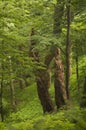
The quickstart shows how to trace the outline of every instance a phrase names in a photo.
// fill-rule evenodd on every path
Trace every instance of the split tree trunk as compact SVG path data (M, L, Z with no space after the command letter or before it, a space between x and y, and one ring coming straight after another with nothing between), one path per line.
M64 75L64 67L63 67L61 58L60 53L60 49L57 48L55 56L55 81L54 85L55 89L55 100L57 107L58 108L59 108L66 104L66 101L65 103L66 100L66 96L65 85L64 78L65 80Z

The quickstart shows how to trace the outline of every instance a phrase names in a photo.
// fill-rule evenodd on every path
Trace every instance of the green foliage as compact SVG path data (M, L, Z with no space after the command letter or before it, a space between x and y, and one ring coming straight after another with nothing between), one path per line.
M16 102L18 102L17 108L18 106L17 110L18 108L17 112L10 114L10 117L5 120L10 121L8 120L13 121L17 120L15 121L20 122L28 120L26 119L31 119L36 116L38 116L42 114L42 110L37 94L36 85L34 84L26 88L22 91L21 89L17 89L16 92L17 90L16 97L17 97Z
M70 82L71 80L71 85L70 89L71 93L71 97L74 98L75 101L79 100L77 101L80 102L81 98L82 93L81 95L84 83L84 78L86 74L86 57L84 54L82 58L82 56L79 57L78 70L79 68L79 81L80 89L80 93L78 92L77 83L76 69L76 67L75 60L72 61L72 72Z
M64 109L62 112L62 110L56 113L54 113L51 115L47 114L42 116L43 115L36 116L36 115L32 118L25 121L19 122L9 123L8 126L11 125L11 127L12 127L16 130L58 130L56 129L61 130L76 130L76 128L80 130L84 130L86 129L86 125L85 121L86 121L85 115L86 113L86 109L79 109L79 107L74 107L73 109L71 108L66 111ZM10 128L9 130L11 130Z
M77 106L77 105L72 103L72 102L68 104L67 109L68 110L56 110L58 111L52 114L42 114L42 109L37 96L36 86L34 83L31 87L30 85L29 87L24 89L23 91L19 89L19 90L17 89L17 98L20 99L20 102L17 107L18 107L18 109L16 113L15 112L10 115L10 117L7 117L5 124L8 129L9 130L58 130L76 130L76 128L80 130L85 130L86 126L85 123L86 119L85 114L86 116L86 109L82 109ZM50 92L52 95L53 91L53 88L54 87L50 88ZM18 94L18 90L19 92ZM34 100L31 100L32 99Z
M49 115L50 114L43 115L41 105L38 98L37 94L36 85L33 84L35 80L34 74L34 70L39 69L46 69L43 63L46 55L50 53L50 48L55 47L60 47L63 52L65 51L66 35L66 26L65 17L66 13L64 9L63 19L62 23L63 31L59 38L52 35L53 29L53 15L54 7L57 2L58 5L58 0L4 0L0 2L0 58L0 73L4 73L4 78L3 85L4 83L3 94L3 110L5 115L9 112L10 116L5 117L5 123L0 123L0 130L77 130L75 129L82 130L86 130L86 110L78 107L73 107L78 105L77 104L69 105L67 110L61 110ZM81 1L82 0L72 0L71 5L72 12L73 17L71 23L71 41L73 49L73 57L74 59L78 53L79 59L79 76L80 74L79 81L82 90L84 76L86 75L86 56L84 56L86 53L86 46L85 42L86 36L86 17L85 0ZM16 82L15 87L15 92L17 107L17 111L13 113L10 107L10 96L11 98L10 89L10 83L11 79L18 80L23 80L24 76L28 74L31 76L26 79L32 85L27 87L21 90ZM29 44L31 39L29 35L32 27L36 30L36 35L32 36L32 40L34 40L38 43L33 47L39 52L39 56L41 60L41 63L33 62L33 59L28 56ZM70 88L72 97L76 100L81 98L77 91L77 86L75 68L75 61L73 61L74 65L72 66L73 70L71 78L71 84ZM53 84L49 91L54 103L54 91ZM12 75L10 75L10 68L12 68ZM65 55L63 55L63 59L65 60ZM0 82L2 77L0 74ZM11 65L9 64L11 59ZM4 69L1 67L4 66Z
M8 130L5 125L4 123L0 122L0 130Z

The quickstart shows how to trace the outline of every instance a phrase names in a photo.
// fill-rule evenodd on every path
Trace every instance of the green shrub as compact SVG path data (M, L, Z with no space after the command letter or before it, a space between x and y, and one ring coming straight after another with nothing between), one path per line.
M4 123L0 122L0 130L8 130L5 125Z

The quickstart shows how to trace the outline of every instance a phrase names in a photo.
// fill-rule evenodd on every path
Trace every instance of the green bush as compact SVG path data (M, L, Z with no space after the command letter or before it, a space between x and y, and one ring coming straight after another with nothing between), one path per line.
M0 122L0 130L8 130L5 125L4 123Z

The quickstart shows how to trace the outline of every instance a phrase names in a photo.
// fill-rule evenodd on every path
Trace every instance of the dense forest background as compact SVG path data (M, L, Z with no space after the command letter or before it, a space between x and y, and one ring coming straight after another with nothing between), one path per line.
M84 0L21 0L1 0L0 3L0 130L77 130L86 130L86 1Z

